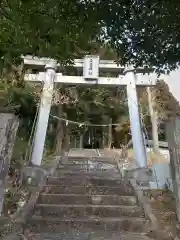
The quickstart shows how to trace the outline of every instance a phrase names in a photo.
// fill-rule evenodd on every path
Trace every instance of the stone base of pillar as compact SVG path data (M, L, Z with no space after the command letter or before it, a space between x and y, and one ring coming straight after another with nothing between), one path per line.
M38 166L27 166L22 169L21 178L21 184L30 186L37 186L39 183L40 182L45 178L45 175L47 175L47 171Z
M151 169L145 168L128 169L122 169L121 167L120 171L122 175L123 178L126 179L134 179L138 182L142 183L143 184L149 183L149 181L151 181L153 176L151 175L153 175Z
M66 164L68 161L68 152L63 152L63 155L62 153L60 164Z

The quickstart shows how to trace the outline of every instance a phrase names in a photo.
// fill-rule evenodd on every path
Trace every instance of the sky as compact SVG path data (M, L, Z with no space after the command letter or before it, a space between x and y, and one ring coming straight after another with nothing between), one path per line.
M180 104L180 68L176 69L178 70L173 71L168 75L162 75L161 74L160 79L163 79L168 85L171 92L174 96L179 102Z

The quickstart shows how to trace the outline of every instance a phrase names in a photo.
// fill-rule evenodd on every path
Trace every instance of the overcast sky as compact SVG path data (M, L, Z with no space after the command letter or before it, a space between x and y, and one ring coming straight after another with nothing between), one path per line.
M174 71L172 71L170 75L163 75L159 77L164 80L168 85L170 90L177 100L180 102L180 68Z

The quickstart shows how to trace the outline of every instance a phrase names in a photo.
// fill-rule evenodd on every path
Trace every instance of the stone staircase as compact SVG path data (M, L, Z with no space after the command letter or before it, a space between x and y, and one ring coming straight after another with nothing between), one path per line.
M28 228L32 233L32 239L47 240L86 240L106 239L119 240L151 240L146 236L149 228L149 223L144 217L143 211L137 204L135 195L130 184L120 179L120 175L115 163L110 159L103 157L95 157L90 159L82 157L69 157L67 164L61 163L54 176L48 178L47 184L40 195L32 216L28 221Z

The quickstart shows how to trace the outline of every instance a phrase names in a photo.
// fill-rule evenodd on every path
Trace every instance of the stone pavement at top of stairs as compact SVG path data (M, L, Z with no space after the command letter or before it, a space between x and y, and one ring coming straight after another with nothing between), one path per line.
M92 164L92 168L88 167L90 161L84 160L81 154L81 159L77 157L69 157L67 163L61 165L56 171L53 177L49 177L45 187L40 195L34 210L32 217L28 219L28 224L27 228L30 233L28 240L133 240L151 240L148 236L149 226L149 221L145 219L142 209L138 205L131 185L121 179L115 164L108 164L106 169L107 158L102 157L94 158L95 165ZM90 152L85 150L84 155ZM113 171L113 177L110 176ZM104 162L103 164L98 164Z
M83 149L73 148L69 150L68 156L71 156L76 157L74 156L81 157L97 157L99 156L98 151L97 149Z

